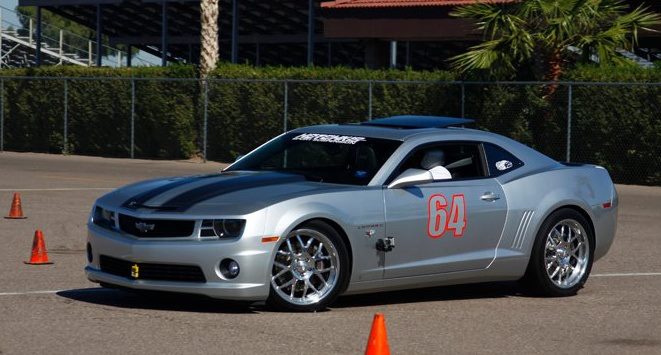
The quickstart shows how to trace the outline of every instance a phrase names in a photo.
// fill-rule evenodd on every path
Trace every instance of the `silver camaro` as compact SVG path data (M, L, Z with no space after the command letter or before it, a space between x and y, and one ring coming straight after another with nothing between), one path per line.
M284 133L245 155L220 173L150 180L122 187L98 199L89 218L86 273L89 280L110 287L190 293L231 300L264 301L275 307L293 310L316 310L325 308L340 295L487 281L523 280L538 294L553 296L573 295L585 284L594 261L604 256L611 246L616 230L618 195L606 169L593 165L560 163L524 145L500 135L461 127L471 120L440 117L398 116L354 124L310 126Z

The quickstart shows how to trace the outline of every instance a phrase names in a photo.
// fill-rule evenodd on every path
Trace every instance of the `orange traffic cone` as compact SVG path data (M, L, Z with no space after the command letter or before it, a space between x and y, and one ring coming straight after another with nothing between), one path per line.
M54 264L49 261L44 239L43 234L41 230L36 230L34 236L32 248L31 257L29 262L25 262L25 264L37 265L50 264Z
M23 216L23 211L22 211L20 194L18 193L14 193L12 204L10 210L9 215L4 218L9 219L23 219L28 218Z
M370 334L365 352L366 355L390 355L389 345L388 345L386 328L385 323L385 319L382 313L377 313L374 317Z

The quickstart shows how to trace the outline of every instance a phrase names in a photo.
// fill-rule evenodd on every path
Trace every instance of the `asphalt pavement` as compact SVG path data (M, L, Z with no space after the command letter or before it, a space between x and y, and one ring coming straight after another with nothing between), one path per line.
M123 353L130 354L197 353L234 354L277 353L358 354L364 351L374 312L385 314L389 342L393 354L557 353L562 354L588 353L611 354L632 353L661 354L661 187L617 186L620 197L619 225L615 243L607 256L595 264L591 278L577 296L565 298L540 298L527 295L517 283L493 283L433 288L343 297L328 311L308 314L273 312L260 305L247 305L190 296L139 294L100 288L85 278L85 224L94 200L111 189L132 182L153 177L197 174L217 171L223 165L209 162L136 160L5 152L0 154L0 215L8 213L13 193L21 192L25 220L0 219L0 354L52 353L57 354ZM52 265L35 266L23 264L29 257L35 229L43 230Z

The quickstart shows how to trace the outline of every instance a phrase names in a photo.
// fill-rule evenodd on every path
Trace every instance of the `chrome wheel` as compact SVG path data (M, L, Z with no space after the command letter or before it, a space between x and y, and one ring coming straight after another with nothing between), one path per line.
M340 272L340 264L336 247L328 237L318 231L309 229L299 229L291 232L280 244L275 254L272 271L271 280L272 288L281 299L291 304L303 306L318 303L334 290L338 282L338 276Z
M554 225L547 235L545 245L545 251L544 258L546 273L550 281L556 286L563 289L572 288L580 282L587 271L590 258L590 245L588 236L582 225L577 221L573 219L564 219Z

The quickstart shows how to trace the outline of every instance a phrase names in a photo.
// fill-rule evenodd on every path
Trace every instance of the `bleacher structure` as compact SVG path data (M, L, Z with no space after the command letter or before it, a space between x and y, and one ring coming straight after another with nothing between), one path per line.
M36 21L10 9L0 6L0 68L30 67L37 65L37 48L39 44L36 37ZM41 34L40 59L42 65L67 65L92 66L96 65L94 49L97 43L60 28L56 28L46 23L42 23L43 28L49 28L49 33L59 33L58 38L52 38ZM104 58L103 65L118 67L126 65L126 53L115 48L105 46L105 53L111 53ZM20 18L29 24L27 29L23 28L23 24L9 18ZM87 43L87 48L82 48L79 43Z

